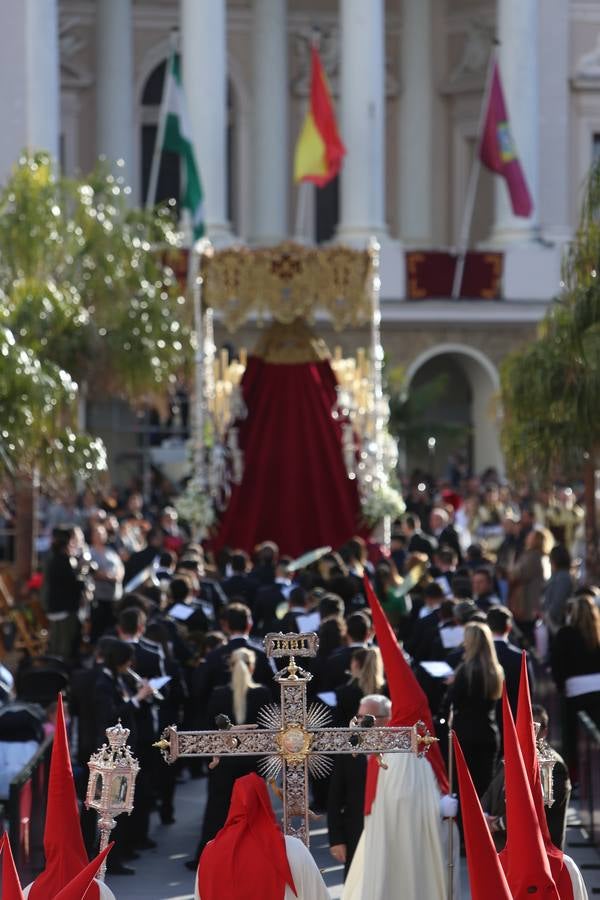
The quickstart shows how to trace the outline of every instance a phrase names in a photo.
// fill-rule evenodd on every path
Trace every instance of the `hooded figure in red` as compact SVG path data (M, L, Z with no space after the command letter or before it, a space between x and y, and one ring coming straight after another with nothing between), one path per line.
M50 769L44 837L45 868L28 889L27 900L48 900L57 894L89 864L81 830L78 806L69 751L62 699L59 695L55 730ZM100 892L98 884L93 882L86 894L86 900L99 900Z
M88 900L90 893L94 886L94 880L104 860L114 845L113 841L102 851L73 879L61 890L54 896L53 900Z
M431 734L435 734L430 708L425 694L405 659L391 626L366 575L364 582L366 594L372 614L375 632L382 655L392 703L392 717L389 725L393 727L412 726L422 720ZM434 743L429 749L427 758L433 769L441 794L446 796L449 792L449 784L445 766L438 743ZM367 778L365 793L365 814L370 814L376 792L379 767L375 758L371 756L368 761Z
M1 897L5 900L24 900L24 896L22 891L11 848L9 838L6 832L0 840L0 852L2 856L2 886Z
M298 896L287 856L284 837L274 815L265 782L255 773L237 779L234 786L228 815L225 825L203 851L198 870L198 890L202 900L283 900L287 885Z
M532 893L545 900L561 900L550 867L542 836L525 766L517 737L516 729L504 686L503 699L503 720L507 838L505 849L499 854L514 900L527 900Z
M573 888L570 874L564 862L564 853L552 843L546 819L536 746L527 667L526 654L523 650L519 688L516 728L519 743L536 811L538 822L553 878L556 884L561 900L573 900Z
M455 754L456 766L461 802L462 817L469 875L469 880L472 900L513 900L502 868L477 795L457 737L453 732L452 738Z

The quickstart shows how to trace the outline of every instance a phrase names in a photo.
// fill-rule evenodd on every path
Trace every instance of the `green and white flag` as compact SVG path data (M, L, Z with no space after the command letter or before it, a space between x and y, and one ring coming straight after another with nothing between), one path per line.
M181 74L181 62L178 54L173 54L168 64L161 111L161 119L157 137L162 136L161 152L168 150L179 155L182 163L182 172L183 188L180 201L182 208L189 210L194 240L201 238L205 233L204 208L204 196L194 152L187 106L183 90ZM150 202L154 202L154 196L149 196ZM154 184L151 176L150 185Z

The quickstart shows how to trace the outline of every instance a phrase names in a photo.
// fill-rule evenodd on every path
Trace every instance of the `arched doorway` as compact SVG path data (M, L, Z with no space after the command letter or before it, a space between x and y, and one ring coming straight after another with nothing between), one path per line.
M491 466L502 474L504 468L500 444L497 416L498 408L499 377L496 367L481 351L466 345L454 344L442 344L430 348L415 359L408 368L406 375L406 388L412 401L412 420L407 438L406 463L409 473L415 467L427 469L437 476L446 476L453 458L462 457L472 473L480 473Z

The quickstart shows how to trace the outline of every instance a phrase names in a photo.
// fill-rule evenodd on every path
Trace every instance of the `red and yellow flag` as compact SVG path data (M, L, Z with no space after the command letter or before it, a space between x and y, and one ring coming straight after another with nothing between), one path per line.
M338 174L346 151L338 133L334 110L324 70L316 47L311 48L311 74L310 103L296 147L294 165L294 178L295 182L308 181L320 187L324 186Z

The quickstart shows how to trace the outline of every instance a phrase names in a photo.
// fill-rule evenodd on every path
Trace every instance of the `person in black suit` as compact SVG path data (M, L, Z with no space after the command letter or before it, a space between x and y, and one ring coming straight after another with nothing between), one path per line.
M339 755L334 758L334 765L330 782L327 807L327 814L330 852L337 861L344 864L344 877L347 876L363 827L363 817L367 764L367 760L365 754L359 754L355 757L348 755ZM391 701L382 695L372 694L362 698L358 712L358 720L367 715L373 715L378 726L385 725L389 721L391 710Z
M274 572L273 580L258 581L254 572L250 575L256 588L252 613L254 623L253 628L253 633L261 636L271 631L279 629L279 623L276 617L276 611L279 605L284 602L289 591L292 583L288 575L288 565L292 561L290 557L281 557Z
M508 641L513 627L513 616L509 609L503 606L492 606L487 613L487 623L491 630L498 660L504 671L506 689L510 706L514 717L516 718L520 680L522 651ZM530 690L533 694L534 686L534 674L529 653L527 659L528 675ZM500 724L502 720L500 706L497 710L497 720Z
M438 543L436 539L422 530L421 525L421 521L417 515L413 514L408 514L403 517L401 524L402 532L408 540L407 551L409 554L414 552L423 553L427 555L432 562Z
M146 702L140 703L136 711L139 745L137 753L140 769L136 783L136 803L131 818L131 829L134 835L133 842L137 849L154 849L157 843L149 837L150 820L154 799L154 783L159 771L160 761L152 746L159 736L160 715L155 698L151 696ZM137 607L123 609L119 616L117 626L117 636L130 645L133 654L130 668L140 678L146 680L166 675L164 651L160 645L145 638L146 614Z
M366 648L371 631L371 622L368 616L362 612L355 612L346 618L346 644L333 652L327 662L329 690L334 690L348 681L351 660L356 649Z
M152 565L161 552L163 547L164 535L160 528L152 528L147 535L147 544L145 548L132 554L125 563L125 572L123 581L124 587L137 575Z
M115 725L120 719L124 726L130 729L129 743L134 754L139 758L145 738L144 726L145 710L152 696L152 689L145 679L139 684L132 684L127 673L133 662L133 645L114 637L102 637L98 644L96 655L97 663L91 693L86 700L93 714L85 719L80 718L80 725L85 723L94 729L93 745L97 748L106 742L105 728ZM107 869L113 874L134 875L134 869L125 866L123 860L133 855L135 846L143 842L148 835L139 831L140 820L132 817L120 817L113 835L116 845L111 854ZM148 792L142 778L141 791L139 783L141 769L136 784L136 808L141 804L143 816L141 822L142 828L147 827L146 818L148 802ZM92 743L91 735L86 734L83 741L88 744Z
M214 688L228 684L230 674L229 659L234 650L245 648L251 649L256 657L253 675L255 681L267 687L275 698L277 686L273 680L275 671L265 653L259 646L253 644L249 638L252 625L252 618L249 608L243 604L231 603L224 611L221 621L222 627L228 638L227 643L218 647L209 653L204 661L192 674L190 689L192 700L202 720L206 721L206 708Z
M244 603L252 609L257 586L256 582L252 578L250 574L250 563L248 555L242 551L237 551L230 557L230 563L232 574L223 580L221 586L229 601L236 600Z
M459 564L462 563L462 551L458 534L452 523L448 514L445 509L437 507L431 511L429 519L430 532L435 538L439 547L447 547L454 551L457 557Z
M444 596L444 592L441 586L435 581L425 586L423 591L424 605L419 613L419 617L415 622L411 632L405 643L406 651L418 662L439 659L439 647L440 641L438 628L440 620L440 612Z
M298 625L298 617L306 615L308 610L309 595L302 587L296 586L290 591L288 601L290 607L279 624L278 629L284 633L301 633L303 629Z
M216 728L218 716L226 716L230 723L238 725L256 724L260 710L273 699L268 688L255 682L253 678L258 657L256 651L245 646L241 646L229 652L228 658L230 683L215 687L208 702L207 716L209 729ZM207 843L212 840L225 823L235 780L242 776L256 771L258 757L223 757L215 768L209 769L208 780L208 792L200 840L194 858L186 862L186 866L195 871L201 854Z

